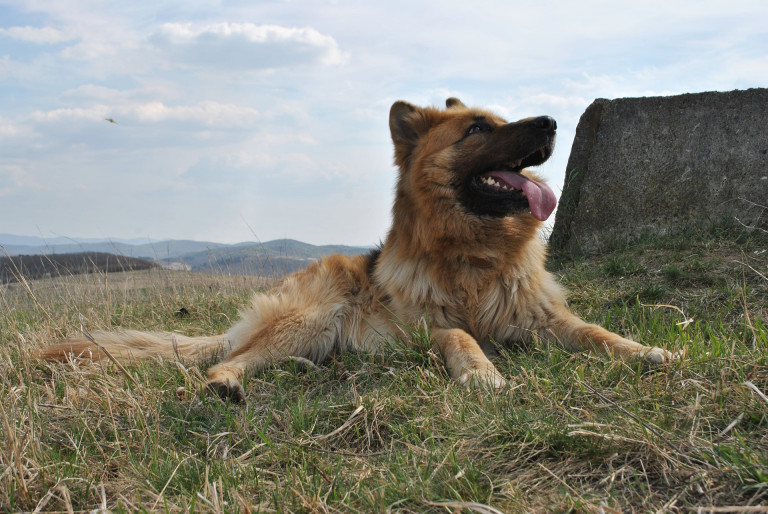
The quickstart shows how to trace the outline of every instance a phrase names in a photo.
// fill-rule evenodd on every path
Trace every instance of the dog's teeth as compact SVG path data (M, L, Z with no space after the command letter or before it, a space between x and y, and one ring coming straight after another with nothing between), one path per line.
M493 177L487 176L485 177L481 177L480 180L481 183L488 186L493 187L507 191L511 189L507 184L503 184Z

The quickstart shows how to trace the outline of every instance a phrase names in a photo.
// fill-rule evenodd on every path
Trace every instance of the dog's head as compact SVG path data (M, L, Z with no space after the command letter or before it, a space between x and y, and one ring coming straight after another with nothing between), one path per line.
M545 162L553 152L557 125L555 120L547 116L533 117L510 123L489 112L467 108L459 99L449 98L446 102L446 109L422 108L400 101L393 105L390 112L390 128L395 148L395 161L401 170L398 195L408 195L414 204L433 206L437 203L447 203L466 214L481 218L498 218L530 213L535 219L542 221L549 217L556 205L556 199L550 188L525 169Z

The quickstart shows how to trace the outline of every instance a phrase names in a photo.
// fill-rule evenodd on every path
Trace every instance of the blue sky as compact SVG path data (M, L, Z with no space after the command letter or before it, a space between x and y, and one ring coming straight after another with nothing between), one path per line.
M390 104L399 98L421 105L442 105L447 96L458 96L467 104L491 108L509 120L548 113L559 121L559 139L554 157L539 169L559 195L575 128L581 113L594 99L768 87L768 1L752 1L482 1L366 1L362 0L206 1L0 0L0 232L48 237L169 238L232 242L290 237L312 243L375 244L387 233L395 174L387 121Z

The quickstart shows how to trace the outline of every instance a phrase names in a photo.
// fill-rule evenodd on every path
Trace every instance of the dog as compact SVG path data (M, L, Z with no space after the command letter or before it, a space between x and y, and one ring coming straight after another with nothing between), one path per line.
M509 122L486 110L469 108L456 98L448 98L445 108L419 107L400 100L392 105L389 118L395 163L399 169L390 230L382 246L366 255L327 257L281 280L268 292L255 294L249 306L241 310L240 319L226 334L194 338L173 334L135 332L100 332L66 339L42 350L41 358L57 362L75 357L129 359L182 356L195 359L222 352L221 360L207 370L207 389L236 403L245 400L244 373L287 358L303 358L318 363L335 351L357 350L375 353L384 349L386 336L400 334L399 326L427 320L432 344L441 355L452 379L466 387L504 388L506 381L488 357L496 345L507 346L536 339L558 342L571 351L584 350L660 364L673 360L672 354L662 348L645 346L580 319L568 309L563 291L545 267L545 246L537 231L557 205L553 191L528 168L543 164L553 152L557 128L556 120L545 115Z

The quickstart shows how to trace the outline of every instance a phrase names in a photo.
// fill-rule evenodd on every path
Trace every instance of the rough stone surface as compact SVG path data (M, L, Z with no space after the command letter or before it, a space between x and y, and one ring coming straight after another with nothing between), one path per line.
M631 241L648 234L671 234L727 222L763 227L768 223L768 88L721 93L715 92L665 97L629 98L612 100L598 99L590 105L580 119L566 170L565 182L550 241L554 251L573 250L593 254L608 245Z

